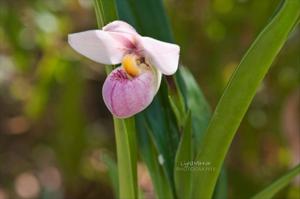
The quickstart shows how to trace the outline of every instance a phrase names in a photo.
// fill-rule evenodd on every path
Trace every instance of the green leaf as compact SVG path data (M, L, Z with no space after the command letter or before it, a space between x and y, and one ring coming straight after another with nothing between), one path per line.
M242 60L240 64L234 73L218 104L210 122L207 130L203 138L202 146L200 152L197 156L196 160L210 162L213 172L195 172L193 175L194 178L193 198L211 198L222 165L225 157L236 131L256 92L256 91L275 58L278 53L287 39L290 32L294 26L300 14L300 0L286 0L280 11L276 15L273 19L259 35L250 48Z
M175 162L174 177L175 175L175 184L178 198L182 199L189 198L190 198L191 190L192 186L191 185L191 169L189 165L193 160L193 154L192 133L192 124L191 113L189 112L186 119L185 120L185 124L183 128L183 132L179 146L177 152Z
M114 0L94 0L94 5L96 16L98 27L100 28L107 24L108 23L118 19L118 17L115 2Z
M253 199L269 199L271 198L278 192L290 183L291 180L295 177L300 174L300 164L294 168L287 173L283 176L278 179L263 190L251 198Z
M138 141L143 160L146 164L149 171L157 198L162 198L171 199L175 197L173 197L172 188L168 180L167 175L162 166L159 162L159 155L157 149L154 144L153 139L150 137L152 133L151 132L145 120L141 114L140 116L136 117L137 127L139 133L138 136Z
M150 137L153 141L156 148L159 156L164 160L163 169L166 174L168 181L175 193L175 188L174 184L173 173L175 157L177 146L179 142L179 131L177 128L176 119L174 115L168 102L168 92L165 84L162 84L159 93L153 101L150 107L149 107L142 113L137 116L138 118L141 114L143 116L145 121L149 127Z
M176 80L168 78L169 83L169 99L170 105L173 111L177 121L177 125L180 130L184 125L185 125L187 113L185 100L183 94L180 90L179 86ZM170 87L173 86L174 88Z
M223 165L223 167L220 174L214 191L213 198L214 199L226 199L227 197L227 192L228 194L227 188L228 190L227 182L227 178L226 171L224 167Z
M202 92L193 76L189 70L183 66L179 68L180 73L178 74L176 78L177 82L180 82L180 79L182 79L182 84L181 93L185 94L185 99L188 109L191 110L192 118L193 135L195 139L193 139L193 145L195 146L194 150L196 155L198 151L199 150L202 138L208 125L210 117L211 117L211 111L209 105L206 100Z
M184 124L184 117L183 117L185 114L185 108L180 101L180 98L178 96L170 95L169 98L170 104L175 115L178 126L178 127L182 127Z
M135 123L134 118L122 119L114 118L114 125L116 142L117 154L119 190L119 198L126 198L130 199L138 197L137 174L137 157L136 140L136 136ZM94 0L95 11L99 28L108 23L114 20L118 19L115 1L109 0ZM107 66L106 70L108 74L112 69L112 66Z
M165 41L170 42L173 40L170 28L164 9L163 4L161 0L116 0L120 19L126 21L135 27L140 34L144 35Z

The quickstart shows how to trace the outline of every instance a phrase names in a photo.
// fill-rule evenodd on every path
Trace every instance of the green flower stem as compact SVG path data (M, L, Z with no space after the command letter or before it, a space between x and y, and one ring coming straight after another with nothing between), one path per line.
M136 137L135 120L134 117L126 119L119 119L114 117L114 125L116 142L117 154L118 173L119 187L119 198L129 199L133 199L138 198L137 173L137 160ZM99 28L112 21L118 19L116 7L114 0L94 0L95 11ZM111 72L113 68L112 66L106 66L106 71L108 75Z
M193 184L193 193L192 198L196 198L207 199L212 197L213 191L225 157L230 145L239 125L249 106L262 80L266 74L272 63L287 39L289 34L292 30L300 14L300 0L286 0L279 11L272 20L258 36L244 57L231 78L217 106L204 137L200 151L195 161L208 162L210 170L204 171L195 171L193 175L194 179Z
M118 177L119 175L119 198L130 199L137 198L138 191L137 186L137 158L136 153L137 155L136 144L135 121L133 117L128 119L120 119L114 118L114 124L116 141L117 151Z

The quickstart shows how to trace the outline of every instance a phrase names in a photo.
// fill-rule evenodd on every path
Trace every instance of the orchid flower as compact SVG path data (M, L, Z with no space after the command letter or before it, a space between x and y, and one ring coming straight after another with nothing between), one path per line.
M162 74L167 75L171 75L175 73L178 67L179 55L180 49L178 45L164 42L148 37L140 36L134 28L125 22L121 21L114 21L103 27L102 30L91 30L77 33L69 34L68 41L71 47L81 54L99 63L110 65L122 64L109 74L104 83L102 90L103 99L107 107L114 116L120 118L126 118L134 115L149 106L158 90L161 82Z

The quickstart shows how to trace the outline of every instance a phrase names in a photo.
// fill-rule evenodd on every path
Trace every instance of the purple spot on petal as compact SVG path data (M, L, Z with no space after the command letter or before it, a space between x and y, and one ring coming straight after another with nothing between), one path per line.
M112 77L111 75L112 80L121 81L128 81L129 79L125 71L121 69L117 70L113 72L112 73Z

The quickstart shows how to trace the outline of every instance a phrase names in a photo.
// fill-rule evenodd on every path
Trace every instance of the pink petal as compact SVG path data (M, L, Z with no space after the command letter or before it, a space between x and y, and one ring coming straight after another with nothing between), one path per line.
M116 117L121 118L125 118L130 117L143 110L150 105L157 90L157 84L160 82L153 73L153 71L145 71L140 75L131 79L128 78L125 71L120 67L112 71L105 81L103 86L102 93L104 101L106 105L112 114Z
M127 33L109 32L104 31L100 30L91 30L88 31L70 34L68 36L68 41L71 47L78 52L83 55L97 62L104 64L116 64L120 63L122 58L130 49L133 45L131 40Z
M144 53L144 54L151 64L158 68L163 74L167 75L171 75L175 73L178 67L180 47L178 45L160 41L157 40L149 37L139 37L139 43L143 49Z
M123 21L117 20L115 21L114 21L108 24L102 28L102 30L112 32L117 32L133 34L134 36L134 34L138 34L134 28L132 26L125 22Z

